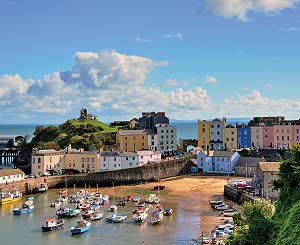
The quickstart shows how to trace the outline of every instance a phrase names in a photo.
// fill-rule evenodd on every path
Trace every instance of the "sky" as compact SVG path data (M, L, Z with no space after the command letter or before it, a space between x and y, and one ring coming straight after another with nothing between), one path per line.
M0 0L0 124L21 124L60 123L70 118L78 118L81 107L86 107L90 113L96 114L101 121L127 120L141 115L142 111L165 111L168 117L174 119L208 119L216 117L245 117L282 115L289 119L300 119L300 0L154 0L150 1L130 0L125 1L115 0L53 0L49 1L31 0Z

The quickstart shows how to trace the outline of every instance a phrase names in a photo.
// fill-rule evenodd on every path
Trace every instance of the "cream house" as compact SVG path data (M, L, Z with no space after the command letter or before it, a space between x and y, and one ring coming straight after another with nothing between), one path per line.
M0 170L0 184L4 184L14 182L20 181L24 180L25 175L23 171L19 169L6 169L4 170Z

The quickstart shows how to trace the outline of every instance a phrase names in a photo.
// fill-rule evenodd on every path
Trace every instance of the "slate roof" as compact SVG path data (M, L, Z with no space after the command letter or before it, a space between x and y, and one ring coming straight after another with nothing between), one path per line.
M250 157L240 157L237 162L236 165L236 166L249 167L258 167L260 162L262 161L262 158Z
M217 157L231 157L236 153L233 151L214 151L212 154L212 156Z
M280 166L279 162L261 162L259 163L260 169L263 172L279 172L279 168Z
M144 134L145 135L151 134L155 134L154 130L119 130L118 133L123 136L138 135Z
M100 154L100 156L109 157L116 157L120 156L120 153L119 152L111 151L102 151Z

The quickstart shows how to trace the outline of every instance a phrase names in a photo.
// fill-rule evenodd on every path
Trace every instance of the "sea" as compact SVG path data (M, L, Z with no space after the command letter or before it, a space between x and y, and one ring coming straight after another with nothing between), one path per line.
M0 135L20 135L24 136L26 135L30 136L29 140L30 139L34 136L33 134L37 125L37 124L16 125L1 125L0 123ZM189 123L183 122L185 123L172 123L172 125L177 127L177 140L182 139L197 139L197 122L187 122ZM49 125L44 125L47 126Z

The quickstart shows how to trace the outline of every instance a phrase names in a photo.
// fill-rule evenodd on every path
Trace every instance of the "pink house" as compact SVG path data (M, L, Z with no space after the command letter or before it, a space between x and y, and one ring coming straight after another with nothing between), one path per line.
M265 126L263 130L263 148L265 149L269 149L274 147L274 132L273 128L275 127L271 126Z
M144 165L153 162L160 162L161 160L161 154L160 152L148 151L137 151L137 152L139 159L139 165Z
M294 125L289 124L287 125L274 125L273 131L274 135L274 148L281 149L289 149L292 147L294 139L293 135L294 133Z
M300 125L293 125L293 143L296 144L300 144Z

